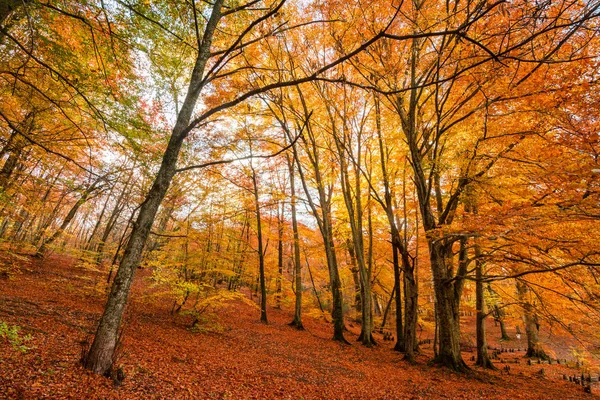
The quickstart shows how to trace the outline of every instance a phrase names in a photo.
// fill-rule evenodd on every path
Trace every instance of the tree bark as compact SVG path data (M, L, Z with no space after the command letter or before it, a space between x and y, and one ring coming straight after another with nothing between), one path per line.
M528 297L530 290L524 282L517 280L517 291L523 312L523 317L524 321L528 347L527 348L526 357L539 358L545 360L549 358L545 352L539 339L539 326L538 317L532 304Z
M501 340L506 341L512 340L511 339L506 330L504 319L502 314L502 310L499 309L498 305L494 305L494 319L499 323L501 332Z
M286 155L290 179L290 192L291 198L290 202L292 222L293 240L293 247L295 290L295 306L294 317L291 325L300 330L304 329L302 322L302 293L303 289L301 271L300 246L298 226L296 204L295 177L293 161L290 159L289 155Z
M438 354L436 358L436 362L458 371L463 371L468 369L462 358L460 348L460 325L458 309L458 303L460 299L460 290L455 290L457 281L451 281L452 277L448 275L449 267L446 260L451 256L451 251L445 246L440 243L441 240L429 239L429 243L430 259L434 282L434 289L437 303L439 350Z
M322 313L325 313L325 311L319 297L314 280L310 267L309 260L308 262L308 257L305 250L305 258L306 264L309 274L310 279L317 302Z
M361 293L362 289L359 274L359 270L356 264L356 260L353 242L351 239L347 239L346 244L348 252L350 259L350 272L351 272L354 284L354 306L357 317L357 320L363 321L359 316L362 312L362 306Z
M404 271L404 292L405 318L403 340L404 338L404 345L405 359L411 363L415 362L414 352L418 350L418 344L416 339L416 335L418 314L418 286L415 274L416 269L417 257L409 259L407 230L405 225L404 232L404 239L398 249L402 257L402 263ZM405 162L403 185L403 217L404 221L408 221L407 205L406 176L406 164ZM417 248L418 246L418 235L417 237ZM398 237L400 232L397 232Z
M378 201L384 210L390 227L390 232L392 248L392 257L394 277L396 321L396 342L394 348L395 351L405 351L405 347L402 299L402 272L407 271L410 266L408 262L409 257L408 252L403 243L395 216L395 211L393 197L390 185L389 173L387 167L387 155L383 140L381 121L380 102L378 97L375 97L376 127L380 157L380 165L383 179L384 191L384 200L378 199ZM399 265L402 259L402 267Z
M146 242L159 207L168 189L175 172L177 160L181 147L186 136L189 123L202 88L202 80L206 64L210 56L210 49L215 30L221 17L221 9L224 0L215 0L210 17L206 25L185 100L179 113L159 170L154 182L141 207L136 221L134 225L121 262L111 289L107 303L92 344L84 362L85 367L99 374L108 374L111 370L119 331L123 314L135 273L141 259L143 249Z
M479 244L475 244L476 268L476 340L477 354L476 365L489 369L496 369L489 357L486 338L486 329L485 325L487 313L486 315L484 292L484 284L482 281L484 274L484 262L480 259L481 251Z
M298 88L298 92L302 102L304 114L307 119L306 124L309 139L307 140L302 137L307 156L309 157L313 170L318 196L319 210L313 200L305 178L302 165L299 158L296 146L292 147L295 161L303 188L311 210L313 215L317 221L323 240L324 247L330 279L330 284L333 302L332 315L334 330L333 339L345 343L349 343L344 336L345 329L343 307L343 299L334 242L331 212L332 186L326 187L321 174L318 146L313 133L309 119L310 114L303 100L302 92ZM287 131L289 139L292 140L291 132ZM284 130L288 127L284 125Z
M252 173L253 191L255 203L255 209L257 224L257 231L258 249L257 249L259 260L259 270L260 290L261 294L260 305L261 312L260 321L264 323L268 323L267 316L267 302L265 273L264 254L263 248L262 227L257 178L256 173L253 167L251 167Z
M107 209L109 201L111 200L113 191L114 189L114 185L107 195L106 199L104 203L100 214L86 242L85 249L90 251L92 247L92 242L101 224Z
M47 239L42 242L35 255L35 257L39 258L43 258L45 255L49 246L58 238L59 238L72 220L75 216L80 207L88 200L93 191L97 190L97 185L101 179L99 179L92 184L83 192L81 196L72 207L59 228L54 233L54 234Z
M387 319L392 302L393 301L395 297L395 293L397 289L398 288L394 285L391 292L390 297L383 312L382 322L381 325L380 330L383 332L384 329L387 321Z
M6 144L0 152L0 161L7 152L8 156L0 172L0 187L5 193L10 184L12 175L20 161L25 145L24 140L17 130L12 130L11 134ZM33 130L34 118L34 113L30 111L19 125L28 135ZM2 11L2 6L0 6L0 15ZM20 1L16 3L23 4ZM2 23L0 19L0 25Z
M278 244L278 273L276 281L276 308L281 309L282 286L283 274L283 249L284 217L284 201L281 204L281 212L279 209L279 204L276 204L278 211L277 222Z
M130 190L128 187L129 179L127 183L123 188L112 210L103 232L103 233L97 248L96 264L100 264L103 259L103 252L109 237L112 231L115 226L120 215L123 210L129 196ZM125 226L123 234L127 231L129 225L129 221ZM119 243L121 243L121 239Z
M404 289L405 309L404 313L405 317L404 330L404 347L405 359L411 363L415 361L414 355L417 344L416 335L418 311L418 288L416 279L414 274L414 259L411 266L410 262L407 258L402 264L409 265L404 274Z

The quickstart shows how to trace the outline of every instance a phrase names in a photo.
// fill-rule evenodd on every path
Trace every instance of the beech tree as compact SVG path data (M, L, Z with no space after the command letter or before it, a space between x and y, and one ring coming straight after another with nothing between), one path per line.
M196 106L203 89L209 83L214 86L218 81L247 71L260 71L260 61L242 57L244 53L251 51L253 46L259 47L264 40L292 28L278 22L285 0L255 8L254 2L224 10L224 0L217 0L212 7L202 33L196 28L197 44L197 54L189 81L188 91L179 111L158 171L151 188L141 206L126 246L102 317L85 362L86 367L97 373L105 374L110 371L119 328L135 271L141 258L142 252L159 207L175 174L179 171L188 170L195 167L177 168L178 157L185 138L198 126L219 112L232 108L250 98L276 88L296 85L316 79L322 74L356 55L383 36L382 30L358 46L353 46L345 55L314 68L308 73L295 79L270 81L266 83L260 78L251 83L250 87L238 95L213 105L194 117ZM216 35L218 25L238 16L242 15L250 21L239 27L238 35L222 38ZM190 11L194 16L195 26L199 26L197 6L193 3ZM213 43L218 43L222 50L212 51ZM343 335L339 325L336 329L337 335ZM266 73L257 76L267 78ZM335 306L341 311L341 303ZM267 33L261 34L259 27Z
M475 311L477 366L494 368L487 353L485 320L499 321L503 340L518 315L528 336L528 357L546 357L544 330L550 327L581 337L599 338L586 316L598 314L600 174L598 140L598 1L564 0L551 2L505 1L304 2L291 0L106 2L38 1L6 1L0 5L0 236L10 248L40 256L62 246L81 261L107 269L110 292L92 344L83 360L85 367L105 376L112 372L125 308L139 264L152 270L155 285L165 285L172 315L192 315L197 328L204 305L245 297L237 290L249 288L251 301L260 294L261 321L266 322L269 300L284 313L294 302L292 326L303 329L303 314L333 320L333 339L347 344L345 312L353 305L361 327L360 342L369 347L394 314L395 349L414 363L418 328L434 331L434 361L460 372L469 369L461 356L461 316Z

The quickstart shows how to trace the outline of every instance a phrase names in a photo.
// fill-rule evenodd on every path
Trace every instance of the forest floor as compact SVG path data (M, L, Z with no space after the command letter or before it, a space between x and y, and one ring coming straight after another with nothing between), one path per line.
M431 357L431 346L425 346L415 366L403 361L402 355L392 351L393 342L381 342L372 349L358 344L342 345L331 340L331 326L323 321L305 318L306 331L297 331L286 324L292 319L289 311L269 309L269 325L260 324L257 309L238 301L219 310L209 324L214 329L200 333L188 330L189 320L170 316L171 304L149 289L149 269L138 270L127 312L123 344L117 362L124 370L126 378L118 388L110 379L89 373L79 365L83 343L90 340L106 298L106 272L78 266L72 258L53 256L42 261L0 253L0 263L10 263L14 275L0 278L0 322L19 326L21 335L31 334L31 339L22 344L31 348L23 352L14 349L7 339L0 338L0 398L20 399L49 398L130 399L153 398L176 399L196 398L203 399L459 399L588 399L600 397L584 393L582 387L562 379L563 374L581 374L580 370L562 365L543 365L545 374L540 374L540 365L510 364L510 374L474 369L469 374L459 374L428 364ZM356 340L359 327L354 324L346 336L352 343ZM464 353L465 360L472 365L471 353ZM523 354L511 353L511 357L520 358ZM596 386L593 391L600 394L600 387Z

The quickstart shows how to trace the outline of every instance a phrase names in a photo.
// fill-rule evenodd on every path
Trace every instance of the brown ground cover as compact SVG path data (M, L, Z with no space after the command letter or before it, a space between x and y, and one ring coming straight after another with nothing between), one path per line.
M402 355L391 351L392 343L379 340L379 346L369 349L357 344L349 346L330 341L331 329L327 322L305 318L306 331L297 331L286 325L291 319L290 311L269 309L269 325L260 324L258 312L249 305L237 302L219 310L208 328L220 328L201 333L188 330L189 320L169 315L171 303L157 295L158 289L149 289L150 270L139 270L126 317L124 340L117 362L124 370L127 379L118 387L109 379L89 373L79 365L82 347L89 338L104 304L106 271L96 271L77 266L72 258L55 256L39 262L28 257L15 261L2 254L0 261L17 263L19 271L10 278L0 278L0 321L20 326L22 334L31 334L32 339L24 344L33 347L24 353L14 350L6 339L0 339L0 398L136 399L140 398L259 399L509 399L587 399L599 397L584 393L582 387L562 380L562 374L580 374L580 370L562 365L544 365L510 364L510 374L473 369L472 373L463 376L428 364L431 357L431 346L424 346L416 366L402 361ZM351 342L356 339L358 327L353 326L347 336ZM506 359L523 357L518 353L503 354ZM465 353L464 358L471 364L471 353Z

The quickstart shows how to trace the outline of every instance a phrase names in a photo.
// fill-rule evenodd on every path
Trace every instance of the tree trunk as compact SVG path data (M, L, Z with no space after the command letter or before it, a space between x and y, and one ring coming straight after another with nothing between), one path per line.
M303 289L302 284L299 235L296 208L295 179L294 166L293 162L287 154L286 156L290 179L290 192L291 198L290 202L291 208L292 225L293 235L294 268L295 290L295 307L294 318L290 325L294 326L300 330L304 329L302 322L302 293Z
M192 73L187 95L180 111L160 167L154 182L141 207L118 270L104 311L89 352L84 361L85 367L99 374L108 374L111 370L120 326L123 314L135 273L141 259L143 249L148 237L159 207L168 189L175 172L178 156L183 142L187 134L187 128L202 88L202 79L207 61L210 56L210 49L214 33L221 16L221 8L224 0L215 0L210 18L207 22L196 62Z
M506 330L504 319L504 311L499 307L496 302L493 306L492 317L493 315L494 322L500 325L501 335L500 340L505 341L510 341L511 339ZM488 284L487 289L492 296L495 296L496 294L491 285L492 284Z
M377 293L373 293L373 313L375 317L382 317L383 315L383 310L381 302L381 299Z
M330 228L327 229L329 233L327 236L326 255L328 262L331 288L333 301L332 316L334 327L334 332L333 339L344 343L348 343L344 336L344 332L345 328L343 310L343 295L341 289L341 282L338 271L337 260L335 253L335 248L333 239L333 235ZM327 225L331 225L331 221L329 221Z
M362 306L361 293L362 289L359 274L359 270L356 264L356 260L353 243L351 239L347 239L346 242L348 252L350 259L350 271L352 275L354 286L354 306L356 314L356 318L358 321L362 321L361 312L362 314Z
M405 317L404 330L404 345L405 359L411 363L415 361L414 356L415 348L417 348L416 331L417 327L418 307L418 289L417 282L414 275L414 265L412 265L404 271L404 289L405 309L404 313ZM407 265L411 262L407 259L402 263Z
M128 190L128 185L129 181L128 179L128 183L124 186L122 191L113 208L110 215L97 248L96 264L98 265L102 262L103 258L103 252L109 237L126 203L129 196L130 190ZM129 222L133 219L131 217L130 220L127 224L124 229L123 236L129 227ZM122 237L119 243L119 246L122 241Z
M78 201L74 204L58 229L54 234L47 239L42 242L35 255L38 258L43 258L47 251L48 246L50 246L56 239L60 237L69 224L76 214L79 209L88 199L91 194L97 187L96 185L99 183L100 179L99 179L90 186L90 187L85 190Z
M404 351L405 347L404 338L404 332L402 310L402 288L401 284L402 278L402 269L406 270L408 265L403 265L403 268L400 267L400 255L402 254L402 260L408 259L408 253L402 243L400 233L396 222L393 198L390 186L390 181L387 168L387 149L384 145L381 123L381 115L379 98L375 96L376 128L380 158L380 163L384 187L384 200L378 200L385 212L390 227L390 231L392 248L392 255L394 278L394 284L396 319L396 342L394 348L395 351Z
M538 317L533 306L529 300L528 295L530 290L524 282L517 280L517 291L523 310L523 316L527 340L527 351L525 356L528 357L539 358L545 360L549 358L545 352L539 339L539 328Z
M263 247L262 228L259 198L257 178L254 168L252 168L252 173L253 191L255 203L255 210L257 222L257 231L259 266L259 270L260 290L261 294L260 305L261 312L260 321L264 323L268 323L267 316L267 305L266 288L265 275L264 254Z
M281 309L282 286L283 272L283 244L284 222L283 220L284 216L284 204L282 201L281 208L281 213L279 210L279 204L276 205L278 209L277 227L278 239L278 273L276 283L276 308Z
M314 280L310 267L309 260L308 262L308 257L305 250L304 256L305 254L305 259L307 268L309 273L310 280L313 288L313 291L317 300L317 302L322 313L325 313L325 311L319 297Z
M501 340L506 341L512 340L511 339L506 330L505 322L504 321L501 311L498 306L499 305L495 305L494 317L497 322L499 323L501 332Z
M92 242L102 222L108 206L108 204L112 198L112 194L114 189L114 185L107 195L106 200L103 205L101 212L86 242L85 247L86 250L92 250Z
M329 273L333 304L332 311L332 316L334 328L333 339L348 344L348 342L344 337L345 323L344 325L343 298L333 235L333 229L331 217L331 197L332 187L326 188L321 175L318 147L313 134L310 123L307 118L311 115L303 101L303 107L304 113L307 119L306 123L309 139L304 141L306 152L310 159L313 169L318 196L320 211L311 198L311 190L308 188L304 174L302 165L299 158L296 146L292 147L295 161L304 191L313 215L317 221L322 237ZM299 96L303 99L302 92L298 89ZM287 131L290 141L292 138L291 133ZM287 128L284 124L284 129Z
M397 289L398 288L394 285L391 292L390 297L387 303L383 313L382 321L380 329L383 333L383 329L384 330L391 305L395 297L395 293Z
M365 261L364 240L363 236L362 221L361 189L360 180L360 162L355 166L354 181L354 194L351 190L351 182L349 177L348 168L346 161L346 133L342 131L342 137L339 137L334 133L340 161L340 178L344 201L348 215L348 219L352 234L352 243L349 242L348 249L357 266L360 279L361 327L361 332L357 340L369 348L374 344L372 334L372 305L371 284ZM360 136L358 142L358 153L360 158Z
M468 368L462 358L460 348L460 325L458 309L459 295L455 289L456 282L450 282L451 277L448 275L449 269L446 260L450 257L451 251L441 244L439 240L429 239L429 243L430 261L433 274L434 286L437 307L439 351L435 361L457 371L466 371Z
M477 354L476 365L485 368L492 369L496 369L489 357L486 338L486 326L485 328L486 314L484 292L484 285L482 281L484 274L484 263L479 258L481 254L480 246L476 243L475 247L476 265L476 311L476 340Z

